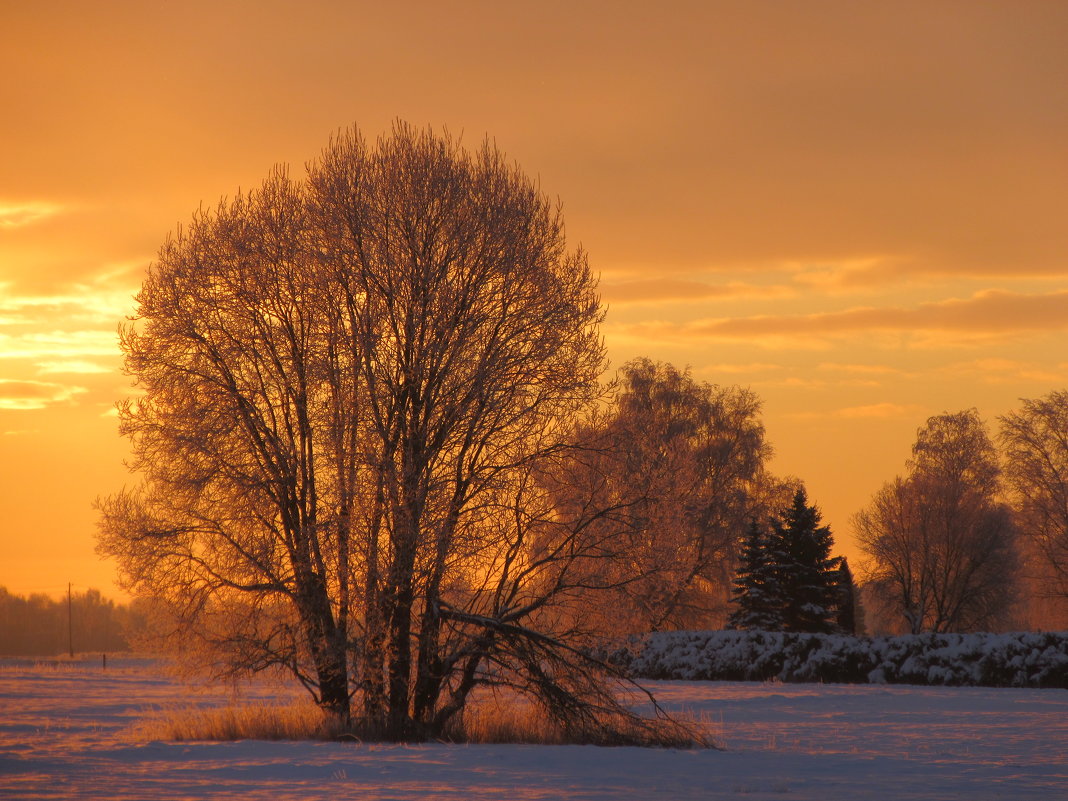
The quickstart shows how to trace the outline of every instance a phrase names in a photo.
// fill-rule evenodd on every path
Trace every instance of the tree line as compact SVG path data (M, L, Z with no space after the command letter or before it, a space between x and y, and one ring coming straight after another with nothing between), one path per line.
M605 639L634 631L721 627L728 617L745 627L746 581L775 579L769 625L850 627L849 567L829 554L831 540L798 480L773 477L758 397L749 390L697 382L689 371L643 359L629 362L608 383L597 282L583 249L568 247L560 206L488 142L470 152L449 136L400 124L372 145L356 129L340 132L297 178L279 167L259 187L201 211L165 241L139 292L137 316L121 328L121 349L138 394L119 405L120 430L131 441L138 484L100 502L99 551L116 559L124 588L152 601L152 631L179 653L219 678L281 667L307 688L323 709L387 740L440 736L478 691L491 687L526 695L570 738L627 743L658 725L637 717L619 687L623 676L595 656ZM958 497L947 488L942 513L964 527L999 525L998 506L965 504L995 486L979 464L961 468L960 481L981 484ZM923 452L923 487L943 475L935 454L948 433L938 427Z
M136 605L118 604L104 597L95 589L72 593L71 598L54 599L44 594L17 595L0 586L0 656L53 656L73 651L77 653L91 652L108 653L129 650L131 638L144 626L144 614Z
M887 482L852 520L855 538L865 557L858 587L844 558L830 558L833 540L828 529L819 526L819 512L799 489L793 504L768 525L751 524L741 552L729 627L764 631L919 633L998 631L1036 626L1063 627L1068 611L1068 392L1056 391L1038 400L1023 399L1021 408L998 419L1002 428L993 439L976 409L931 416L919 430L905 474Z

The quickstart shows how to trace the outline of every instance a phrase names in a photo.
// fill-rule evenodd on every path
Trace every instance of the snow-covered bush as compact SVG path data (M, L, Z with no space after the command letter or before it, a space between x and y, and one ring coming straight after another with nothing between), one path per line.
M678 631L653 633L636 639L608 655L609 660L625 668L634 678L689 680L778 680L792 682L875 683L1068 688L1068 632L1029 632L998 634L928 634L873 638L862 638L839 635L751 631Z

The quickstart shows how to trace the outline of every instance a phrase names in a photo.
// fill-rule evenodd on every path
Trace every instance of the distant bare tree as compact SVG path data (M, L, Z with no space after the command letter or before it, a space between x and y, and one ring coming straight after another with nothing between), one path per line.
M1000 439L1005 460L1005 472L1019 516L1021 530L1032 540L1048 570L1046 593L1068 597L1068 391L1055 391L1043 398L1032 400L1024 399L1022 409L999 418L1001 423Z
M976 410L931 417L919 431L907 477L898 477L877 492L869 506L854 516L855 537L867 557L866 578L883 602L903 617L911 633L959 631L995 626L1005 618L1014 602L1018 563L1013 520L1009 508L998 502L999 472L996 453Z
M603 525L620 507L587 502L560 509L551 478L574 453L576 422L600 396L604 351L597 327L603 315L584 253L566 249L560 210L490 144L471 154L450 139L401 125L371 148L355 130L336 137L300 182L277 170L258 190L203 212L165 244L139 295L139 317L122 331L126 366L143 394L120 407L122 431L132 439L141 485L102 502L101 551L118 559L128 589L163 600L174 616L174 636L212 645L220 673L284 666L309 688L323 707L347 719L354 696L365 724L389 739L439 735L481 685L508 686L528 694L565 730L580 738L612 740L611 720L642 728L601 678L603 666L585 654L595 632L575 604L594 590L589 565L613 556L615 528Z
M738 387L721 387L695 381L688 372L646 359L635 359L619 369L616 399L588 426L588 435L599 443L602 456L595 466L595 476L604 476L611 503L624 510L626 546L617 558L601 566L615 575L618 600L609 607L613 624L624 631L645 631L665 628L708 627L721 621L734 566L735 552L751 519L767 516L773 481L765 468L771 453L760 418L760 401L752 392ZM572 486L582 485L578 476L569 479Z

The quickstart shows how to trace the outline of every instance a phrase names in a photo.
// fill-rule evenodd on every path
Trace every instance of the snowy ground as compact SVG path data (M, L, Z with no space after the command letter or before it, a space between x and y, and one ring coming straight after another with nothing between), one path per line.
M56 668L0 661L0 798L37 799L358 799L369 801L392 799L749 799L824 801L831 799L1068 799L1068 691L970 688L686 682L650 682L669 709L685 708L709 722L726 751L672 751L626 748L518 746L397 746L293 742L176 743L137 741L129 730L147 709L161 705L221 702L226 693L196 694L160 674L151 662L119 661L103 671L97 662Z

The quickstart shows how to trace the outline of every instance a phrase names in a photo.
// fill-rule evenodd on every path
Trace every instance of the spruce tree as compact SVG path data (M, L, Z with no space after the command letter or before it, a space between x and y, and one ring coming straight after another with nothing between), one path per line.
M835 583L838 601L835 620L838 628L842 633L855 636L858 632L859 607L855 583L846 558L842 556L837 572Z
M804 487L797 489L791 506L782 511L769 530L762 529L756 522L751 523L743 545L739 567L734 583L732 601L736 606L728 621L728 628L773 631L830 633L854 624L853 611L844 609L842 582L849 581L848 598L853 601L852 576L841 572L842 559L830 557L833 540L829 527L820 525L821 517L817 507L808 503Z
M829 527L820 525L821 516L816 506L809 504L805 490L802 486L796 492L791 507L783 513L773 529L773 538L777 538L783 555L780 572L781 588L786 601L782 613L783 630L795 632L817 632L828 633L836 630L835 612L838 605L837 578L839 560L830 556L833 540Z
M729 617L728 628L749 630L778 631L783 629L783 611L785 604L780 577L782 559L784 555L779 547L779 540L752 520L746 535L732 592L732 602L736 607Z

